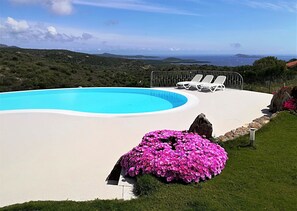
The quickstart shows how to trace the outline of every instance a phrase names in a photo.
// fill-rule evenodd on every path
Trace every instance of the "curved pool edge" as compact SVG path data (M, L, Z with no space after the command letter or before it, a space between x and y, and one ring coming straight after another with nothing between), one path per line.
M0 111L0 115L2 114L6 114L29 113L47 113L60 114L76 116L91 117L104 117L108 118L121 117L132 117L152 115L163 114L167 114L172 112L176 112L185 110L190 109L199 104L199 99L195 96L191 94L182 92L178 90L169 90L165 88L151 88L131 87L80 87L76 88L66 88L68 89L91 88L102 88L119 89L117 88L133 89L137 88L138 89L150 89L169 92L179 94L186 97L188 101L184 104L180 106L166 110L156 111L151 112L133 113L114 114L110 113L96 113L76 111L69 110L55 109L24 109L10 110L6 110ZM27 92L34 91L32 90L24 90L20 91L14 91L10 93L17 92ZM56 90L65 89L63 88L57 88L53 89L50 90ZM35 91L39 91L48 90L46 89L43 89L39 90L34 90Z

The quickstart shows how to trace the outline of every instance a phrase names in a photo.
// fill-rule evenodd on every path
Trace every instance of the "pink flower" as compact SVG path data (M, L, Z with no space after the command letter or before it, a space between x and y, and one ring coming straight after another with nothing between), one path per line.
M122 157L121 165L125 171L125 173L133 177L140 174L153 174L159 177L164 177L168 182L176 180L181 180L187 183L194 182L198 182L202 180L209 179L216 175L220 174L224 167L228 158L226 152L223 148L196 134L188 133L184 131L161 130L159 131L153 131L146 134L142 139L140 144Z
M295 99L293 98L288 99L287 101L285 101L283 105L284 109L291 110L296 110L297 108L296 109L297 105L295 104L297 104Z

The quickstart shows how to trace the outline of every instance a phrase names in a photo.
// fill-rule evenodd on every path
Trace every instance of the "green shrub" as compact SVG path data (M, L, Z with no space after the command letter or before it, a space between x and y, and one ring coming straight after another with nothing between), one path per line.
M161 182L155 177L151 175L145 174L147 175L142 175L137 177L137 182L134 187L134 194L140 196L149 195L158 190L161 185Z

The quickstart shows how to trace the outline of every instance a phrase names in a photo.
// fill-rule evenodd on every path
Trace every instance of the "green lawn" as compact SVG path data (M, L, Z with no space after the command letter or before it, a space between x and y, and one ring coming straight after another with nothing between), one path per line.
M13 205L2 210L98 210L287 210L296 210L297 204L297 116L284 111L276 118L256 133L256 149L248 147L237 147L248 142L248 136L242 137L236 140L223 144L229 156L226 167L221 174L209 181L198 184L187 185L181 184L164 184L153 178L153 182L160 184L160 188L147 196L142 196L137 199L129 201L113 200L96 200L84 202L60 201L62 202L31 202L18 205Z

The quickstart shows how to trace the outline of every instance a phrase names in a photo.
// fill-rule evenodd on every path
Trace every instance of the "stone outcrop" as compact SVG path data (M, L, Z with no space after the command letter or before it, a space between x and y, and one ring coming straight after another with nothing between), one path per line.
M204 137L208 139L212 138L212 134L213 130L212 125L209 121L202 112L201 114L199 114L191 125L188 131L189 132L191 132L199 134L199 135Z

